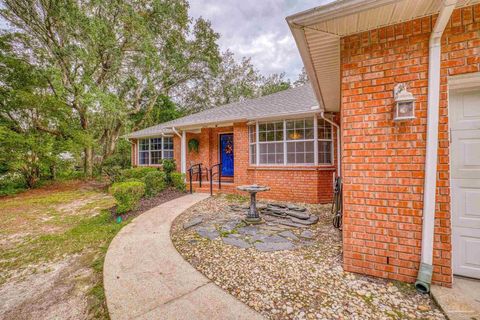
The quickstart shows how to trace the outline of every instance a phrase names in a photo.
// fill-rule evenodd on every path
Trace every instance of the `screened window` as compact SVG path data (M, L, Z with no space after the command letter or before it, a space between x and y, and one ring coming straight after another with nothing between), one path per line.
M173 159L173 137L159 137L161 138L141 139L139 142L139 165L158 165L162 163L162 159Z
M271 122L262 122L249 126L249 154L250 164L257 164L286 165L290 164L297 165L332 164L333 141L331 124L322 119L311 118L293 119Z

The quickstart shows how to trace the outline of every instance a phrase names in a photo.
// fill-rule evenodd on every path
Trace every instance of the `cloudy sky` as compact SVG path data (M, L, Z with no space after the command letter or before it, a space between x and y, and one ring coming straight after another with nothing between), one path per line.
M330 2L332 0L190 0L190 14L194 17L203 17L211 21L215 31L220 33L221 37L219 41L222 52L229 48L239 59L244 56L250 56L255 66L265 75L276 73L285 72L287 77L294 80L301 71L302 63L292 36L285 20L288 15Z
M286 16L327 3L334 0L190 0L190 15L197 18L201 16L211 21L215 31L221 34L219 42L222 51L229 49L234 53L237 59L246 56L251 57L254 64L264 75L285 72L287 77L292 80L296 79L302 68L302 63L292 36L285 20ZM0 18L0 28L7 27Z

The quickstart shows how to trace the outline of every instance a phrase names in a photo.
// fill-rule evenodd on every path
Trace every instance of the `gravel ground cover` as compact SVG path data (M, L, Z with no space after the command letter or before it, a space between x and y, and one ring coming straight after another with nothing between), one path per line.
M310 213L319 217L319 223L301 228L268 224L263 230L270 229L273 234L268 237L285 238L293 245L284 247L278 251L262 250L263 246L258 246L258 235L254 233L254 239L245 236L245 227L241 222L244 213L237 208L247 206L246 198L220 195L206 200L191 208L177 218L172 227L172 240L180 254L197 269L219 286L269 319L445 319L443 314L428 296L417 293L411 285L344 272L342 268L342 256L341 233L331 226L330 206L314 205L304 205Z

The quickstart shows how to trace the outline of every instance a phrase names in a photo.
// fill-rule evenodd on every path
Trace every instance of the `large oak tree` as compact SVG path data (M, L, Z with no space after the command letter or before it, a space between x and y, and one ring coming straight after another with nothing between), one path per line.
M1 14L11 25L11 44L16 52L26 63L45 70L46 82L51 93L71 111L72 122L83 149L84 168L87 175L92 175L94 162L101 162L113 153L117 141L123 131L142 127L161 97L170 96L170 92L208 74L215 75L221 60L216 42L219 36L212 29L209 22L202 19L193 20L188 17L188 2L180 0L142 0L138 1L104 0L77 1L71 0L3 0Z

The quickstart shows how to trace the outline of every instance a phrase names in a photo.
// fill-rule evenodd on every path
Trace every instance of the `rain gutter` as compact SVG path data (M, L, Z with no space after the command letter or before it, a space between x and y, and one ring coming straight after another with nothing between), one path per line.
M435 216L437 171L438 149L439 113L440 91L441 47L441 38L447 24L456 5L457 0L444 0L430 38L429 47L428 95L427 114L427 127L425 173L423 204L422 240L421 247L421 262L420 267L415 284L416 289L421 292L426 293L430 292L430 288L433 270L433 252L434 236Z
M332 125L336 128L337 136L336 135L337 141L337 148L336 146L337 152L337 177L340 177L341 175L341 154L340 143L341 145L340 138L340 126L336 123L333 121L329 119L324 116L324 111L321 111L320 114L320 118L324 120Z
M181 173L186 174L186 131L183 130L181 135L174 126L173 128L172 126L172 130L181 140Z

